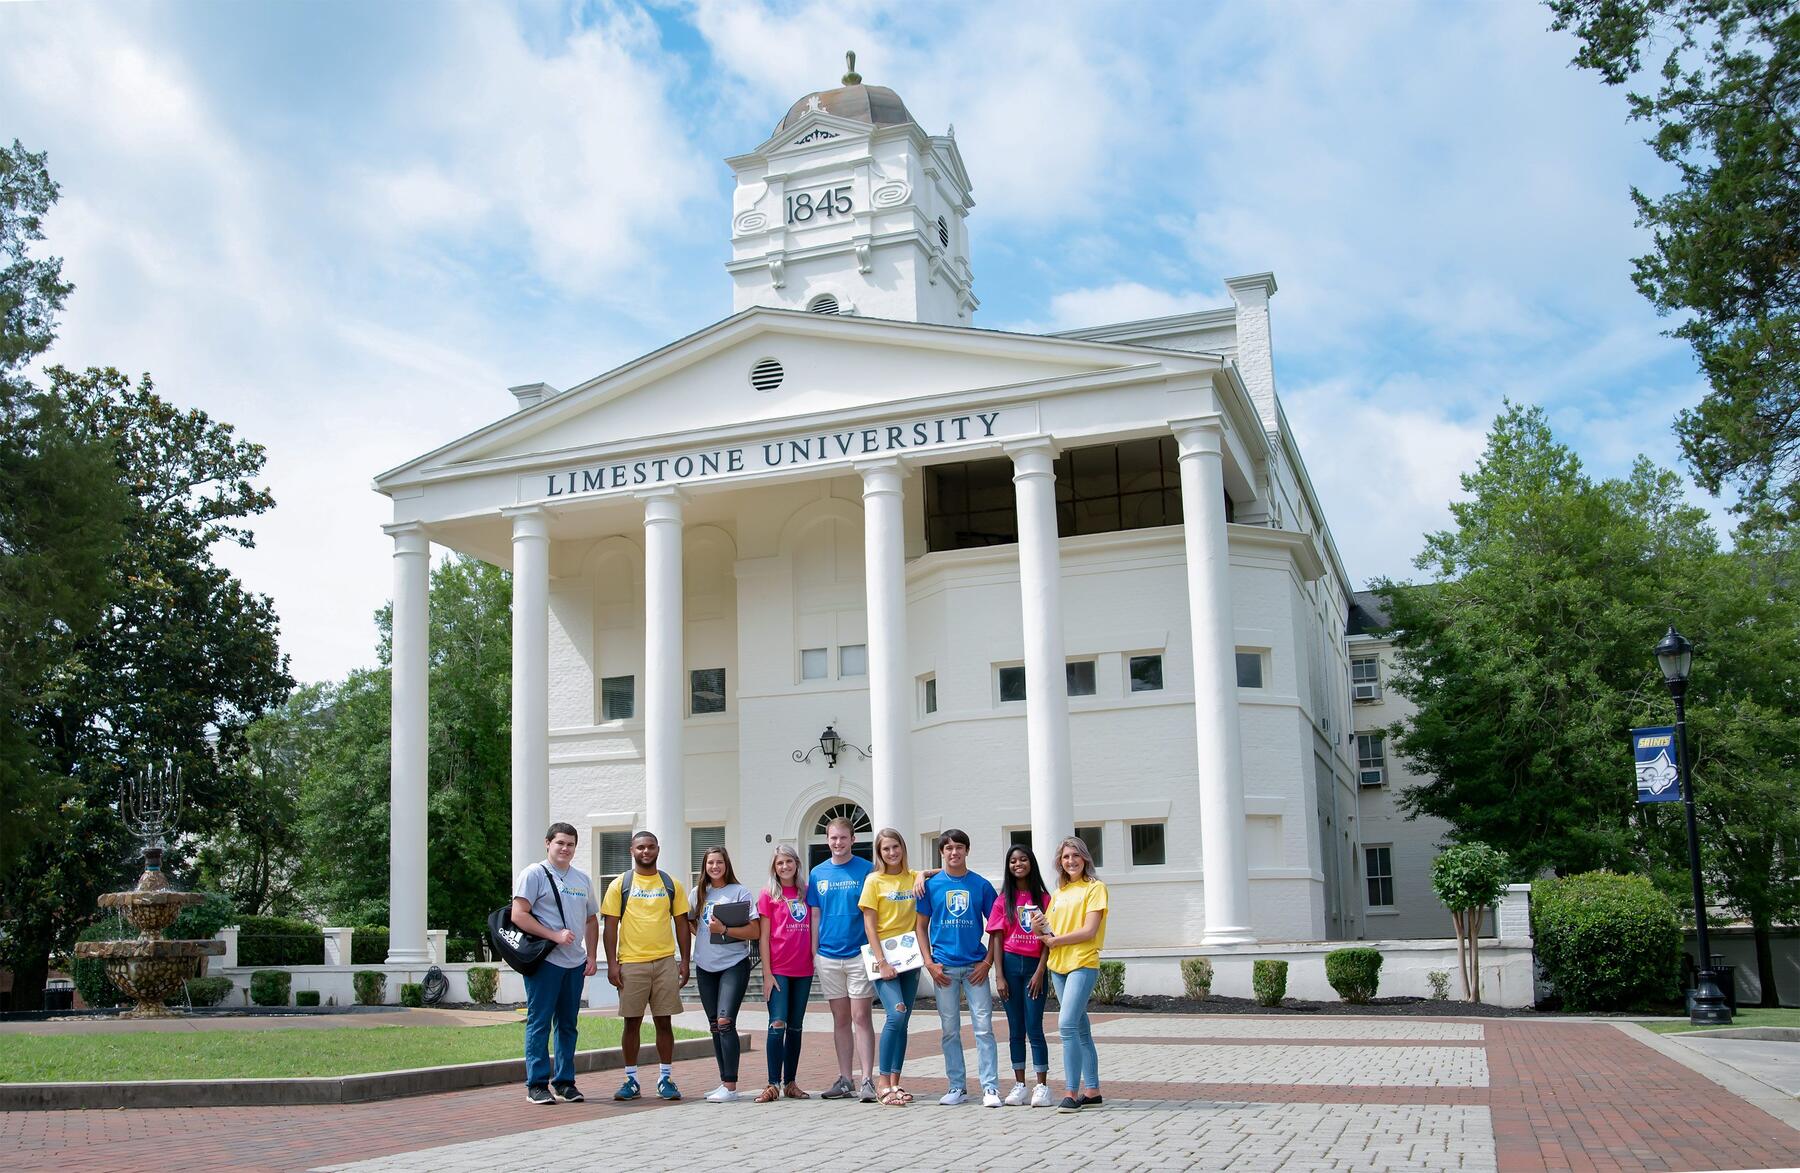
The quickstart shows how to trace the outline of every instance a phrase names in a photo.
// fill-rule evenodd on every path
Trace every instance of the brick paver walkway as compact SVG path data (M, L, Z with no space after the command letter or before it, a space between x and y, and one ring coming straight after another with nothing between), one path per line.
M719 1107L697 1101L717 1081L709 1059L676 1065L689 1102L614 1104L611 1073L588 1076L589 1104L534 1108L514 1086L343 1107L0 1114L0 1165L10 1169L112 1169L169 1164L189 1168L534 1171L547 1166L790 1169L817 1163L803 1147L822 1140L837 1151L832 1168L929 1169L1125 1168L1562 1170L1767 1168L1800 1165L1800 1132L1611 1025L1490 1021L1115 1016L1096 1021L1106 1107L1066 1117L1042 1110L938 1107L942 1065L934 1034L913 1034L907 1081L920 1100L906 1109L811 1101ZM828 1083L836 1067L828 1034L809 1032L801 1082L814 1089ZM746 1054L744 1088L758 1085L761 1050ZM1053 1032L1053 1072L1061 1067Z

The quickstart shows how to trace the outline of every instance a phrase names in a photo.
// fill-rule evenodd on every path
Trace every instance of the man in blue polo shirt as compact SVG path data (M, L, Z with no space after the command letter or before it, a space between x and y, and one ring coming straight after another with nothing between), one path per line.
M919 935L925 970L934 982L948 1089L939 1102L949 1107L967 1101L965 1060L961 1040L961 998L966 993L978 1051L978 1069L985 1107L1000 1107L996 1045L992 1027L992 996L987 980L990 964L990 948L985 925L998 895L989 880L967 869L969 838L961 829L949 829L938 838L944 868L925 881L924 894L917 902Z
M817 982L833 1013L834 1038L840 1077L822 1094L824 1099L847 1099L855 1096L864 1102L874 1102L874 1036L871 1014L873 991L859 954L867 939L859 899L873 864L852 854L854 831L850 820L839 816L826 826L830 859L811 869L805 902L819 911L814 920ZM860 1087L852 1078L853 1035L855 1056L860 1060L862 1076Z

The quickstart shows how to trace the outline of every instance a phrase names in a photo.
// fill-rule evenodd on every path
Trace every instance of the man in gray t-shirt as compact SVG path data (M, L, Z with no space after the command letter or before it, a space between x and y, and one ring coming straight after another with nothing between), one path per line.
M577 1019L585 977L595 974L599 927L599 901L589 877L571 864L578 841L574 826L562 822L552 824L546 836L546 861L523 870L514 883L511 916L514 926L525 933L555 942L555 946L535 971L524 976L527 995L525 1042L527 1098L532 1104L553 1104L558 1097L571 1102L585 1099L574 1083ZM553 1026L556 1033L554 1074L547 1045Z

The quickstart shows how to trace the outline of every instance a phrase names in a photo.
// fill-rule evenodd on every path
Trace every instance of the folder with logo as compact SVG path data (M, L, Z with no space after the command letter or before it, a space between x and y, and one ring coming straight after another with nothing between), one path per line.
M922 956L916 931L881 939L883 953L889 965L898 973L923 968ZM861 949L861 955L865 970L871 981L880 979L881 975L871 947L866 944Z

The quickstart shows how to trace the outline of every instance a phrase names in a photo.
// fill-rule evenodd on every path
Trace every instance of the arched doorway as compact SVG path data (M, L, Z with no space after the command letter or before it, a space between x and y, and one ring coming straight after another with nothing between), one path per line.
M826 861L830 854L826 839L827 826L834 818L843 817L850 819L854 834L852 854L873 862L873 830L871 818L856 802L846 799L836 799L825 804L808 823L805 837L807 866L809 870Z

